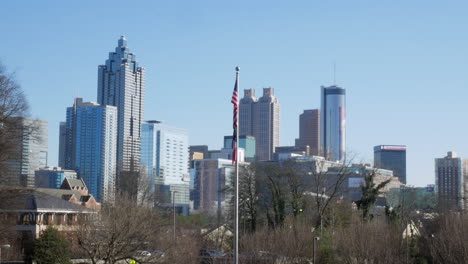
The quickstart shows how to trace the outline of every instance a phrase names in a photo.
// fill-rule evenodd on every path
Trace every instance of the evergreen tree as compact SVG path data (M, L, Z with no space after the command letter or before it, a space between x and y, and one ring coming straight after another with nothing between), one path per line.
M40 238L35 241L33 255L33 259L35 259L38 264L71 264L70 258L69 245L67 241L59 234L58 230L54 228L48 227L43 233Z
M358 209L362 210L362 215L363 219L366 219L374 217L370 214L370 210L377 200L378 195L380 194L380 190L386 186L390 181L390 179L384 181L377 185L374 182L375 172L372 172L365 177L365 183L361 187L362 196L360 200L355 201L356 205L357 205Z

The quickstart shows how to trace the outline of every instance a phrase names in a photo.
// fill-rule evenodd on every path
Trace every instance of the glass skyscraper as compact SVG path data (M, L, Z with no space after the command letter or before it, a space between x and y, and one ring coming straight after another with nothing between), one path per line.
M320 130L321 128L320 139L321 145L319 153L329 160L343 162L346 157L346 143L345 139L346 135L346 108L345 104L346 102L345 97L346 91L342 88L335 85L328 87L321 86L321 100L320 123L321 121Z
M117 138L117 108L113 106L101 105L91 102L83 102L81 98L77 98L73 107L67 107L65 157L66 169L76 170L79 178L84 180L90 193L99 201L113 202L115 193L116 160Z
M18 147L16 152L10 159L6 161L5 175L1 177L0 184L10 186L19 186L34 187L35 183L35 170L47 166L48 150L48 122L40 120L18 117L21 127L18 131L21 135L21 137L14 138L11 140L19 140L16 143Z
M172 202L172 194L175 194L175 203L181 206L189 204L189 153L188 132L183 129L163 125L160 121L146 121L142 126L141 157L141 165L148 177L151 190L156 192L156 197L165 204L173 206L168 201Z
M374 167L383 169L392 170L395 176L399 178L400 182L406 184L406 146L402 145L380 145L374 147Z
M109 52L109 57L106 61L105 65L100 65L98 71L98 88L97 99L99 104L116 106L118 113L117 138L117 166L118 182L119 188L129 191L134 191L136 187L136 180L133 173L139 171L140 161L141 127L143 119L144 96L145 84L145 69L139 66L134 53L130 52L126 39L123 35L118 41L118 45L114 52ZM131 172L128 174L123 172Z

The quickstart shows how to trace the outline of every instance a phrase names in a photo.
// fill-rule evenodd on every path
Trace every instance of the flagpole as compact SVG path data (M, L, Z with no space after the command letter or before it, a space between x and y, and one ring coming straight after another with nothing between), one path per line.
M234 263L237 264L239 263L239 166L238 162L239 158L239 122L239 111L237 111L236 116L236 120L238 123L236 127L236 164L235 191L235 235L234 256ZM240 69L241 68L237 67L235 68L236 72L236 79L237 87L239 87L239 73ZM239 99L237 99L237 102L239 106Z

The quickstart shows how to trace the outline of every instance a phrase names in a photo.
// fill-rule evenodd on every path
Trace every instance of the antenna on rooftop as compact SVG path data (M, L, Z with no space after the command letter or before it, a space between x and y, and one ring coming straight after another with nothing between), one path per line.
M336 62L333 62L333 84L336 85Z

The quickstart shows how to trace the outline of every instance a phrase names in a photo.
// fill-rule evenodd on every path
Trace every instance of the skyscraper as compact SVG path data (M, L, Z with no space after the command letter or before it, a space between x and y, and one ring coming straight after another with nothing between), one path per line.
M76 98L74 106L67 108L67 116L66 125L67 137L65 148L65 169L75 170L79 178L85 181L89 191L99 202L103 201L110 202L114 201L116 167L117 129L117 108L113 106L101 105L91 102L85 102L80 98Z
M443 209L449 210L454 209L467 209L466 199L468 196L468 160L456 156L456 153L452 152L448 152L447 156L443 158L435 158L435 185L439 200L439 206Z
M145 88L145 69L139 66L134 53L131 53L128 47L126 38L123 35L119 40L115 52L110 52L109 57L106 61L105 65L100 65L98 71L98 91L97 96L99 104L116 106L118 111L117 140L117 165L118 183L119 187L132 193L136 192L136 176L135 172L139 172L140 161L141 127L143 120L144 92Z
M239 113L239 126L240 136L253 136L256 141L256 160L269 160L273 159L273 154L276 147L280 145L280 107L278 99L274 95L274 88L263 88L263 95L260 99L255 98L255 94L254 89L244 90L244 97L240 100Z
M1 178L0 184L10 186L19 186L34 187L35 183L35 170L47 166L48 150L48 122L46 121L30 119L28 118L18 117L20 126L17 131L21 136L11 139L17 141L17 149L10 159L5 162L6 167Z
M394 175L399 178L400 182L406 184L406 146L402 145L380 145L374 147L374 167L382 169L392 170Z
M345 150L346 152L345 129L346 129L345 122L346 118L345 95L345 89L334 85L329 87L321 86L321 108L320 115L321 113L320 122L321 122L320 129L321 129L320 138L321 145L320 150L321 154L329 160L343 162L346 157Z
M59 154L58 161L59 167L65 167L65 155L66 157L65 150L66 142L67 138L66 127L66 122L60 122L59 135Z
M173 201L184 214L188 214L189 202L189 153L188 132L183 129L163 125L160 121L146 121L142 126L141 157L141 164L148 175L150 190L156 193L156 196L161 206L166 207L171 206Z
M299 137L296 141L295 148L301 149L305 149L309 146L311 155L319 155L320 143L320 109L314 109L312 110L306 110L300 115L299 120Z
M146 168L151 184L178 184L183 183L183 178L188 178L189 170L189 153L188 134L186 130L161 124L161 121L147 121L142 125L142 132L141 164Z

